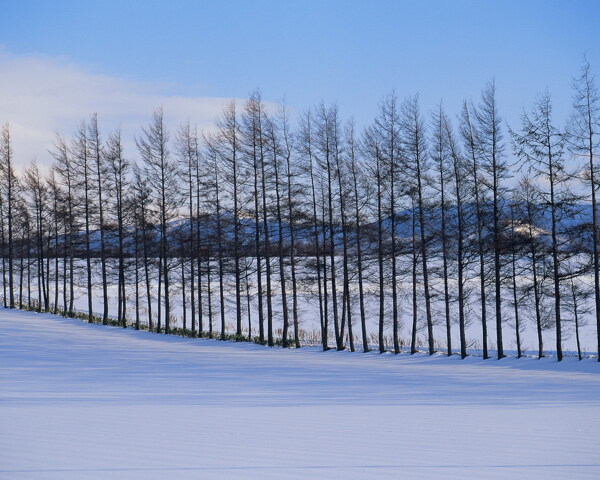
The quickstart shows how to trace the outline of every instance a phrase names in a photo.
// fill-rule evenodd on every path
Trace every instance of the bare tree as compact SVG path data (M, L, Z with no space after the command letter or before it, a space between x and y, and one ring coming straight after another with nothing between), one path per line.
M487 321L487 298L485 261L486 237L484 230L485 216L484 206L485 194L483 187L483 176L479 151L479 135L473 121L472 114L473 107L465 101L462 108L460 130L465 153L469 161L470 169L470 176L472 177L477 234L476 237L476 247L479 264L479 277L482 335L483 359L489 359L488 346Z
M296 182L299 177L292 164L292 158L294 150L294 140L290 131L288 112L284 103L278 114L279 123L282 134L282 151L285 161L285 202L287 209L287 220L289 231L289 257L291 274L292 290L292 315L294 331L294 343L296 348L300 348L299 329L298 285L296 267L296 227L299 207L302 190Z
M600 350L600 229L598 216L597 191L599 186L597 158L600 147L600 98L595 81L595 77L592 73L590 65L586 58L579 77L573 81L573 111L568 128L568 148L577 157L585 159L587 165L585 179L589 186L592 211L594 286L594 293L597 339L598 350ZM600 361L600 354L597 360Z
M109 136L107 144L106 155L106 161L109 171L111 179L110 186L110 192L114 197L114 216L116 220L118 240L118 298L117 319L125 329L127 325L126 318L127 303L126 286L125 241L126 233L125 202L126 192L129 186L128 177L130 164L124 157L121 136L121 132L118 130ZM108 316L108 310L106 307L104 315ZM139 320L135 325L139 329ZM100 241L104 244L104 239ZM105 248L101 244L101 249Z
M425 127L420 111L418 96L413 96L405 101L402 106L401 121L402 142L405 153L404 166L405 172L412 176L407 182L416 182L416 195L420 240L419 254L421 258L423 282L425 301L429 355L434 354L433 323L431 305L431 298L429 282L429 272L425 215L425 173L428 169L428 157Z
M96 195L96 207L98 218L98 229L100 236L100 253L103 295L103 311L102 320L103 324L107 324L109 307L108 300L108 286L105 235L105 225L103 192L104 180L108 175L106 164L106 157L103 145L101 140L97 114L93 113L87 128L89 155L92 159L92 173L95 177L94 188ZM121 302L118 307L121 308Z
M9 295L9 302L8 307L15 308L14 291L14 280L13 263L14 253L13 230L13 210L15 193L17 181L13 165L13 153L9 125L5 123L0 133L0 172L3 190L5 188L6 210L6 219L8 238L8 265L9 281L8 285Z
M63 197L63 193L57 178L56 170L54 168L50 170L47 182L48 190L50 198L51 210L51 214L50 218L52 223L53 230L49 233L48 238L52 238L53 249L52 254L54 257L54 268L55 272L54 281L54 292L53 313L58 314L59 282L60 273L59 268L59 256L60 228L61 218L64 214L61 207Z
M254 224L254 242L256 262L257 293L259 329L259 340L261 344L265 342L264 321L264 307L263 300L264 296L262 267L263 267L261 233L260 188L260 168L264 161L264 142L262 125L263 121L263 105L259 94L255 91L245 104L241 120L242 138L244 152L246 160L252 173L253 185L252 197L254 202L253 208Z
M356 256L357 257L356 272L358 279L360 316L363 351L369 352L368 336L366 322L365 299L363 272L362 219L363 215L362 211L366 203L366 198L362 198L366 190L358 187L363 185L365 177L363 167L359 162L359 146L354 134L354 125L352 122L347 125L346 132L346 140L352 191L351 200L353 204L354 216L354 229Z
M314 244L314 250L317 276L318 298L321 335L322 346L324 351L328 350L328 319L325 311L322 279L324 275L322 268L321 254L322 252L319 229L317 193L316 162L313 145L313 121L311 111L305 113L301 120L299 150L306 163L305 168L308 173L310 185L311 211L311 227Z
M159 298L160 296L160 281L164 282L165 328L165 333L170 333L171 306L170 301L170 285L169 274L171 269L169 249L169 223L176 218L181 198L177 187L178 179L176 164L172 161L168 145L169 136L164 121L162 107L154 112L152 121L149 126L142 129L142 135L135 140L144 164L148 170L148 179L158 209L160 229L160 265L161 275L159 279ZM161 307L159 302L159 312Z
M521 336L521 323L520 306L522 302L520 298L517 280L519 273L517 269L522 250L525 243L521 239L522 235L519 228L518 215L518 197L509 205L510 213L510 234L509 239L511 273L510 276L513 296L512 300L514 315L515 328L517 352L517 358L522 357Z
M337 106L326 108L322 102L317 109L314 118L314 148L315 158L320 169L324 174L324 206L327 215L326 222L328 239L329 241L327 247L329 255L331 290L331 299L336 347L339 351L343 349L343 340L340 334L340 325L338 307L335 234L336 226L335 219L334 202L336 195L335 177L336 173L336 165L339 155L339 122ZM327 284L323 283L326 296L328 292Z
M441 222L439 237L441 241L442 271L443 291L447 352L448 356L452 355L452 343L450 309L449 274L449 241L448 228L449 206L447 189L451 170L450 157L452 149L449 144L450 140L446 126L448 121L440 103L438 112L433 115L433 145L431 156L436 168L437 181L432 183L439 196L436 203L439 209L439 215Z
M515 152L522 161L526 163L529 171L534 177L542 178L550 189L539 189L550 209L551 230L552 280L554 288L554 308L556 332L556 347L558 361L562 360L562 342L560 273L558 227L561 204L565 201L564 183L568 178L565 174L565 168L563 156L564 146L564 135L552 123L552 105L549 93L545 92L536 99L535 105L531 114L523 113L522 118L522 124L521 133L511 132L515 147ZM563 186L563 192L558 190Z
M225 280L224 259L225 261L222 209L221 197L222 173L219 162L219 157L217 143L216 139L207 136L205 139L210 172L207 180L208 186L208 190L211 194L212 202L214 208L216 223L216 231L215 231L217 247L219 285L219 303L221 326L221 339L225 339L226 335L225 308L225 301L224 284Z
M64 311L69 315L73 313L74 295L74 236L76 229L76 180L76 176L74 160L65 140L58 133L54 143L54 147L51 151L56 163L54 167L60 180L64 187L64 206L63 221L64 225L63 252L63 295ZM68 296L67 293L67 277L69 281Z
M92 259L91 239L92 217L92 160L89 155L87 124L82 122L73 140L72 150L74 155L75 177L75 191L80 197L77 204L83 211L85 230L84 239L87 281L88 321L93 323L93 292L92 269L91 259Z
M380 107L380 111L375 120L375 127L380 136L380 153L384 173L382 189L384 212L384 217L389 217L390 229L390 236L391 284L392 318L394 353L398 354L400 350L398 334L399 330L398 274L397 258L398 254L397 228L398 214L397 210L401 184L400 180L401 150L400 115L397 96L392 93L385 98Z
M35 235L37 247L37 252L36 256L37 266L38 300L38 311L48 311L49 307L48 296L45 279L46 274L44 264L45 253L44 246L44 241L47 198L47 188L38 168L36 163L32 163L26 170L24 176L24 181L25 187L29 200L31 209L34 213L35 217L35 226L36 230Z
M492 232L494 256L495 299L497 359L504 357L502 327L502 303L501 288L502 284L500 255L501 255L501 207L503 192L501 181L507 174L507 165L503 157L504 146L502 141L501 122L497 106L495 81L491 81L483 90L480 105L475 111L475 117L477 122L478 140L478 147L483 161L483 165L491 178L490 188L492 193L493 203L493 227Z
M199 188L198 184L195 185L195 173L198 167L198 139L196 130L192 128L189 121L180 126L177 136L177 150L181 166L180 170L187 188L187 195L188 219L187 226L189 230L188 235L188 246L190 253L190 284L191 318L191 326L192 332L196 332L196 293L195 285L196 279L195 270L197 258L199 254L197 250L198 245L196 241L196 226L197 220L195 217L194 205L195 199L195 190ZM182 294L185 300L185 290L184 288ZM182 256L182 269L185 262Z
M131 202L134 209L134 230L138 247L138 253L141 248L141 253L143 264L148 320L148 327L150 331L154 330L152 311L151 276L150 275L150 256L153 255L152 244L153 237L151 211L152 194L146 172L134 164L133 169L132 192Z
M451 173L454 190L454 200L456 207L456 261L458 281L457 287L458 291L457 293L459 320L460 352L463 359L467 356L465 326L466 326L465 313L466 294L464 285L465 281L465 237L466 225L465 200L469 197L468 192L471 185L469 181L469 170L467 162L460 151L458 144L455 138L448 118L443 114L441 118L443 130L443 134L445 135L449 152Z
M381 139L376 125L372 125L365 130L362 143L365 157L368 158L370 174L374 177L376 186L375 203L377 234L377 255L379 294L378 333L379 352L384 354L385 350L384 330L385 324L385 291L384 287L385 283L384 258L384 217L383 213L384 205L384 179L386 175L385 165L382 152Z
M525 294L530 296L533 294L535 321L538 344L538 358L544 357L543 336L544 325L542 300L543 296L541 265L544 257L544 246L540 238L541 234L539 227L542 215L540 207L542 198L529 177L525 177L519 183L515 193L515 203L519 208L518 218L525 227L524 237L530 268L530 285L525 286Z
M581 328L587 324L585 317L593 310L588 305L588 300L594 295L593 290L583 282L578 280L572 275L566 282L568 290L565 303L571 313L574 326L577 352L579 361L583 359L581 343Z
M236 335L239 341L242 335L242 309L241 288L242 276L240 262L240 205L241 191L240 186L242 174L239 156L240 144L240 127L238 123L238 116L235 102L231 102L225 109L221 118L217 120L218 137L214 146L217 150L219 163L223 166L224 180L230 187L230 193L232 208L234 277L235 281L235 301ZM222 191L225 185L220 185Z
M268 148L271 158L273 177L272 183L275 188L275 215L277 226L277 253L279 269L279 276L281 295L283 321L282 336L282 343L284 347L288 346L289 317L288 300L286 288L286 277L284 257L284 234L283 201L283 164L282 166L284 148L282 144L280 128L277 117L266 120L266 136Z

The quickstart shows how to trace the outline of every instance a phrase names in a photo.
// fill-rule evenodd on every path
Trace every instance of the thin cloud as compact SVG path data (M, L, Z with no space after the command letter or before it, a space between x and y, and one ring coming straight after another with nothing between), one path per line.
M169 126L173 130L181 123L188 119L200 129L210 129L214 120L221 112L225 104L231 100L227 98L192 97L165 95L154 85L93 72L65 58L40 55L16 55L0 50L0 124L10 123L16 165L23 166L35 158L41 166L50 165L51 157L47 150L52 146L55 131L70 136L80 123L94 112L98 113L101 128L105 133L120 127L131 157L135 157L136 152L132 151L134 135L139 134L140 127L150 121L152 113L157 107L162 106Z

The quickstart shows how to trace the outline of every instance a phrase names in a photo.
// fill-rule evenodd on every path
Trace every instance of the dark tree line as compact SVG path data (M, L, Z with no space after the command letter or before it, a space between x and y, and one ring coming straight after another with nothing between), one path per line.
M573 82L573 113L564 128L554 123L550 93L541 93L518 125L508 129L500 116L494 81L485 86L478 102L467 101L454 119L440 106L430 114L423 113L417 95L401 100L394 93L383 98L374 121L359 133L352 122L343 122L336 105L321 104L301 115L294 127L284 104L270 111L256 91L242 104L230 103L209 132L201 133L188 122L171 131L160 108L135 138L136 152L124 151L120 132L103 132L97 114L82 122L70 139L57 134L51 153L55 163L45 172L34 163L17 176L8 123L0 134L0 238L4 307L23 307L160 332L254 340L264 344L301 347L302 341L319 341L323 348L410 351L423 347L431 354L443 347L449 356L457 349L463 358L472 347L502 359L507 341L515 342L518 356L524 353L523 332L529 324L536 332L538 356L544 356L547 332L552 330L558 360L562 359L564 336L574 333L581 359L580 329L591 319L600 333L599 231L597 208L600 99L588 64ZM318 317L319 331L315 337L301 327L306 316ZM479 338L468 338L468 326L477 324ZM86 312L76 312L76 299L86 300ZM444 332L442 342L434 336L436 328Z

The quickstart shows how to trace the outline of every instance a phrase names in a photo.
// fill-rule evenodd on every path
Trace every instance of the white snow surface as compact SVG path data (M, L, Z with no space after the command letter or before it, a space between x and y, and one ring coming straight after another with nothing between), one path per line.
M595 360L512 358L499 360L403 354L324 352L315 347L290 350L255 345L175 337L94 325L50 315L0 309L0 479L251 479L369 479L392 478L431 479L600 479L600 365Z

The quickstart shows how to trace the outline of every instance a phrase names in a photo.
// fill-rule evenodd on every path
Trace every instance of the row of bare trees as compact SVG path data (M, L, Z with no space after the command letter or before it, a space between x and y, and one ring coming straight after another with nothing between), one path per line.
M4 304L74 315L76 298L86 298L86 319L170 333L175 330L198 336L254 338L261 343L302 346L302 323L317 317L322 348L371 348L417 351L422 343L431 355L442 344L449 355L457 348L462 358L476 345L487 359L492 349L502 359L507 341L515 343L518 357L524 353L523 332L531 327L536 332L538 356L544 356L546 331L553 331L557 358L562 360L564 336L574 333L581 359L580 330L592 317L600 333L600 294L596 172L600 139L600 101L588 64L573 84L573 113L565 128L555 125L549 93L540 94L517 128L506 128L499 113L494 82L486 85L477 103L466 101L454 120L440 106L426 118L415 95L402 101L393 93L383 99L375 120L359 133L352 122L343 122L336 106L321 104L299 116L293 127L285 104L269 109L257 91L242 105L231 102L209 132L200 133L189 121L170 132L160 108L135 138L136 152L125 152L120 131L103 134L96 114L81 124L70 139L57 134L52 151L53 165L42 173L35 163L16 175L9 126L3 126L0 142L0 234ZM468 328L479 331L479 340L468 339ZM435 339L435 330L444 330L444 342Z

